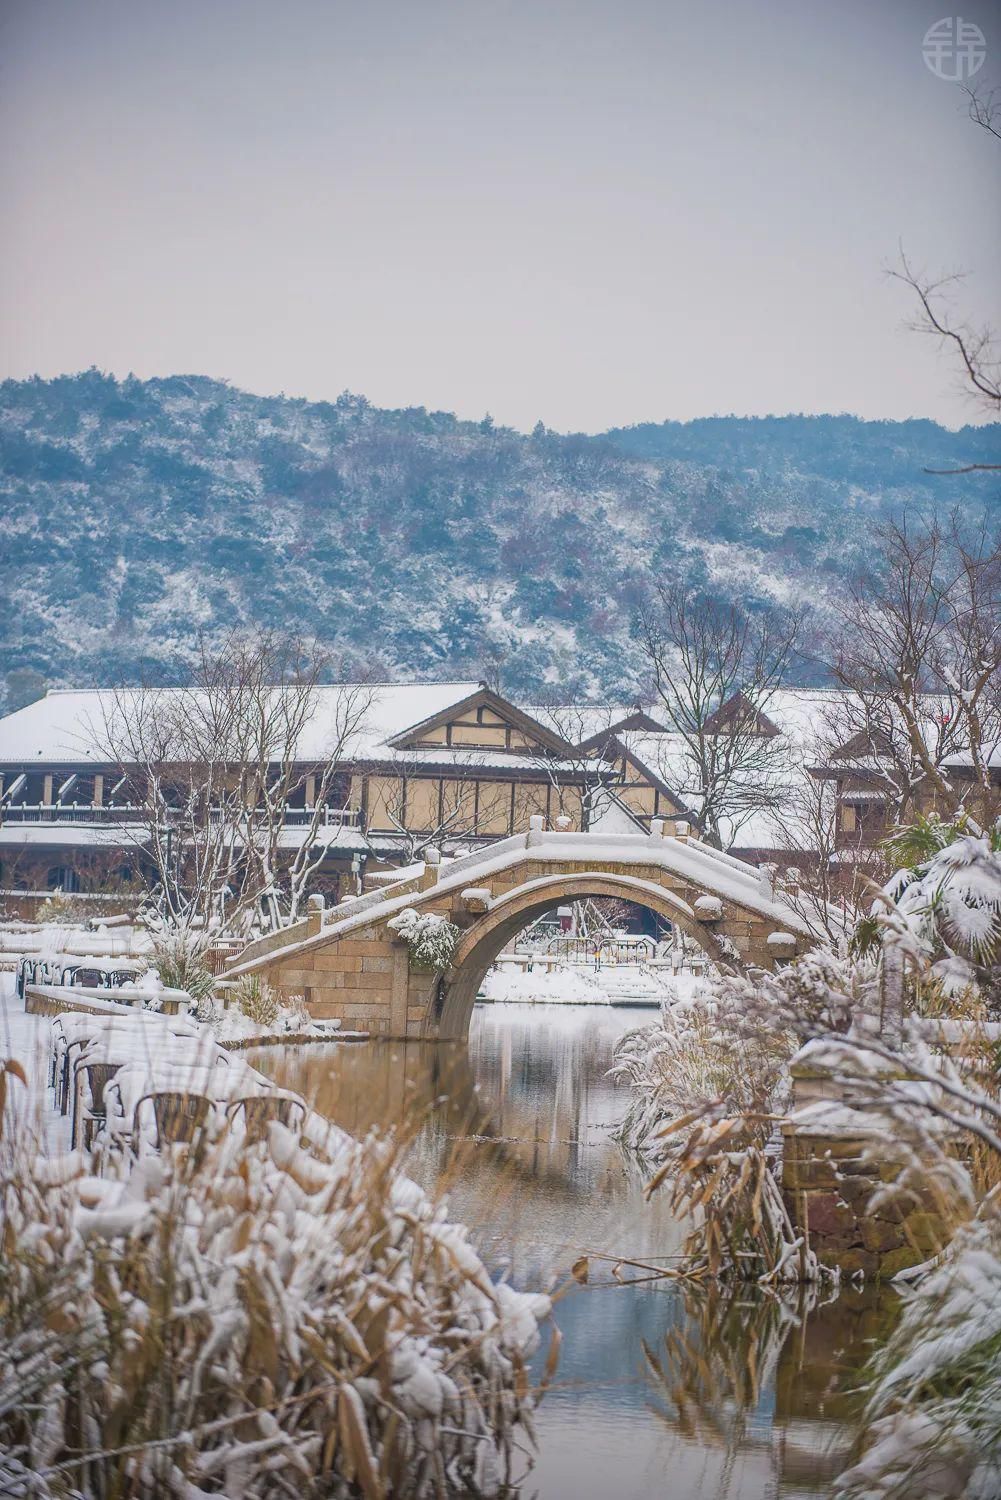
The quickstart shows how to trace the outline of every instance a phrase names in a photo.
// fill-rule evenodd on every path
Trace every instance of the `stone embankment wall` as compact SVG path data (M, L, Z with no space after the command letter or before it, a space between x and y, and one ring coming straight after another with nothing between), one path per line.
M931 1192L915 1197L912 1192L889 1194L880 1192L895 1180L902 1169L884 1135L804 1132L791 1128L784 1133L783 1192L793 1223L809 1232L809 1244L823 1264L840 1268L845 1277L861 1272L868 1276L889 1277L936 1254L949 1239Z
M944 1247L950 1237L931 1183L894 1192L891 1188L905 1167L904 1152L894 1148L893 1123L857 1106L823 1068L794 1058L792 1066L795 1111L792 1121L783 1127L782 1191L793 1224L807 1231L810 1247L824 1265L839 1268L845 1276L889 1277L932 1256Z

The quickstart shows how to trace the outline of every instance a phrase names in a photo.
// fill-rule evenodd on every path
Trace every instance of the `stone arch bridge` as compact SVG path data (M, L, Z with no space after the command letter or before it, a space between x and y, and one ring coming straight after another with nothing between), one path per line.
M510 940L534 919L557 905L591 896L613 896L652 909L693 937L714 962L736 967L773 965L813 945L809 928L764 872L687 836L666 836L657 822L649 835L604 837L599 834L549 832L537 827L453 861L425 864L418 872L324 911L318 897L303 921L258 939L228 963L226 978L259 973L285 994L302 994L316 1019L340 1018L346 1028L361 1028L389 1038L465 1039L474 1000L487 969ZM451 968L443 976L411 969L407 944L388 923L408 908L449 918L461 931Z

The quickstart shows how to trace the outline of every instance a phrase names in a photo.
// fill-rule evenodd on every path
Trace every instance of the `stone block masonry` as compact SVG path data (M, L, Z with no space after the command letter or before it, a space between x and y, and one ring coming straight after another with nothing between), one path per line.
M689 839L664 837L663 832L606 839L594 834L548 833L536 826L528 835L514 837L447 864L431 860L420 874L325 911L317 899L304 922L254 943L229 963L227 974L262 973L285 995L301 994L315 1017L364 1025L376 1035L444 1040L464 1039L481 977L508 940L544 910L590 896L614 896L646 906L689 933L715 962L773 965L777 956L768 939L774 932L796 932L788 941L804 948L812 942L808 929L797 927L795 914L762 889L758 870ZM410 970L407 947L389 923L407 906L448 919L461 931L453 967L439 977ZM698 917L694 904L705 895L713 898Z

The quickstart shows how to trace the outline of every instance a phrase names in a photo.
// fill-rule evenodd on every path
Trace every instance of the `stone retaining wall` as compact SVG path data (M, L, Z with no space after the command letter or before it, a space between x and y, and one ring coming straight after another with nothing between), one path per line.
M879 1189L896 1180L904 1165L882 1133L847 1135L786 1127L784 1131L782 1186L787 1208L796 1227L807 1230L810 1247L825 1266L837 1267L847 1276L861 1272L868 1276L888 1277L905 1268L921 1263L941 1250L949 1237L930 1192L916 1197L909 1191L870 1206Z

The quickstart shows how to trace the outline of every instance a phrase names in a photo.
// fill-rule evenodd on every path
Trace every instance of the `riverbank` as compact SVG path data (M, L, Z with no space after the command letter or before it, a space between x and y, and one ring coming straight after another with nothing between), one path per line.
M659 1010L663 1004L688 996L700 981L690 972L673 975L669 969L640 964L573 965L541 959L516 962L501 959L486 975L477 999L485 1003L516 1003L537 1005L604 1006Z

